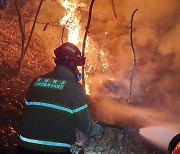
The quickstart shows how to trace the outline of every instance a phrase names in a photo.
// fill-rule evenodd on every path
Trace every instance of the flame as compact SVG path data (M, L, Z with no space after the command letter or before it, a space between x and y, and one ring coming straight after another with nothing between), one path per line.
M59 1L64 8L65 8L66 12L64 16L60 21L60 23L61 25L66 27L68 31L68 42L70 42L78 46L78 45L83 43L84 34L84 30L80 24L81 15L80 14L77 10L78 8L82 6L85 7L85 4L83 3L78 3L78 0L59 0ZM92 82L91 77L94 72L102 72L102 73L106 71L108 67L107 57L107 53L103 50L99 49L100 50L97 50L97 46L90 37L87 37L85 54L86 56L85 74L86 84L86 93L89 94L90 94L91 84ZM99 80L102 80L102 78L99 78ZM80 70L82 69L77 68Z
M71 1L65 0L60 0L60 2L64 8L65 8L66 12L65 16L61 19L60 24L64 26L68 29L68 42L70 42L76 45L79 43L80 24L79 23L80 19L77 14L76 11L78 7L78 2L77 4L76 0Z

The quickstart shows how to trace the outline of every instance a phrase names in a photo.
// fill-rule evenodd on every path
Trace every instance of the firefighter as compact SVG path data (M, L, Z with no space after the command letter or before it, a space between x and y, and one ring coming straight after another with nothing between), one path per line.
M180 133L178 134L172 138L169 144L168 150L169 152L169 154L180 154Z
M77 66L81 66L85 64L85 58L82 57L80 51L74 44L68 42L63 44L54 51L55 56L54 61L56 65L53 71L50 72L35 79L30 86L27 93L25 102L26 108L25 114L23 119L22 126L20 134L19 149L20 153L42 153L46 152L51 153L70 153L71 146L75 141L75 130L76 128L91 137L95 137L99 138L103 134L104 128L92 121L89 115L87 103L84 90L80 83L77 81L80 81L82 77L77 68Z

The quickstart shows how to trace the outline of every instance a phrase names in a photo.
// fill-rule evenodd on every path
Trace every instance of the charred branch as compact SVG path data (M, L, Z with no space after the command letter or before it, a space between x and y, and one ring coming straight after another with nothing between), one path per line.
M134 74L136 67L136 56L134 47L133 42L133 21L134 15L138 9L136 9L133 13L131 17L131 21L130 32L130 36L131 44L133 59L133 67L131 72L130 81L130 89L129 96L129 100L131 100L132 94L132 87Z
M21 14L19 10L17 0L15 0L15 3L18 16L20 29L21 33L22 43L22 49L21 54L18 65L17 74L18 75L20 71L23 60L29 46L32 36L36 23L37 18L42 4L43 0L41 0L36 14L33 24L28 40L26 46L25 45L25 29L24 31L23 26Z
M15 6L18 17L19 26L21 34L21 47L22 45L21 50L21 54L18 66L17 75L20 69L21 64L24 54L24 50L25 36L25 30L23 24L24 24L23 21L20 11L18 5L18 0L15 0Z
M41 0L36 14L33 24L29 37L26 47L24 51L24 56L26 54L28 47L30 43L33 32L36 24L37 19L40 9L42 5L43 0Z
M117 19L117 14L115 9L114 0L110 0L112 1L112 7L115 19L116 17Z
M47 23L48 25L49 26L60 27L60 26L59 22L50 22L52 21L48 22L47 22L36 20L36 24L41 24L45 26ZM34 19L30 18L26 18L21 16L22 23L30 24L27 22L34 22ZM13 17L15 16L13 15L7 15L7 14L3 17L12 17L13 19L10 20L9 18L6 18L6 21L12 22L10 21L16 21L17 19ZM19 22L19 16L18 18L18 22ZM16 12L18 11L17 9Z
M88 19L87 25L85 29L86 29L85 32L84 39L83 39L82 54L83 59L85 56L85 49L87 36L89 32L89 29L91 20L93 5L95 0L92 0L90 5ZM82 67L82 77L83 75L82 82L82 83L85 88L85 82L84 73L85 75L84 64Z
M62 30L61 37L61 43L63 44L64 33L65 29L67 26L69 22L69 19L66 23L66 26L65 24Z

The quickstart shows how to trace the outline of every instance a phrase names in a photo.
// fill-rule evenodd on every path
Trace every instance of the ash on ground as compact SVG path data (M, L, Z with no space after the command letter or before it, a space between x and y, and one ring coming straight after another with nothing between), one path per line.
M71 152L74 154L121 154L162 154L165 152L159 151L161 150L156 147L154 147L143 141L143 139L137 134L128 134L128 133L124 135L124 131L121 129L106 127L105 130L103 137L99 141L95 141L95 140L91 138L92 139L89 138L79 131L77 131L77 140L75 144L71 147ZM123 140L123 135L125 138L124 142Z

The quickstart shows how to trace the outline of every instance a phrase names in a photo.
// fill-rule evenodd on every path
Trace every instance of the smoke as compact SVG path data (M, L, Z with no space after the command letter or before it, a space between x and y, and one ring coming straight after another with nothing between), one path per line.
M94 98L96 103L93 103L93 110L96 110L96 117L107 122L123 125L143 127L141 135L143 135L154 143L157 137L163 137L155 143L167 149L167 145L171 138L175 135L174 129L176 133L180 130L180 114L179 110L180 106L179 100L180 82L180 65L179 61L180 55L179 37L180 31L180 22L179 18L180 6L180 1L161 0L155 3L155 2L146 0L138 1L125 0L119 1L115 0L114 2L117 14L117 20L113 14L112 5L109 0L105 5L101 0L95 3L94 15L92 25L91 33L93 40L99 43L100 47L108 51L109 68L103 77L97 73L97 75L93 74L91 88L91 94ZM137 60L137 65L133 82L133 94L132 96L133 102L142 107L134 107L122 103L121 98L128 98L129 94L129 80L133 62L131 51L129 31L131 15L136 8L138 9L135 15L133 25L133 38ZM150 138L146 132L146 126L152 134L158 135ZM164 136L163 131L165 129L166 136ZM162 133L155 134L161 130L162 130ZM114 102L116 97L117 101L116 103ZM97 97L101 98L96 100Z
M174 115L177 123L180 123L180 115L179 110L180 106L179 101L179 95L180 87L178 83L180 83L180 65L179 60L180 56L179 38L180 30L179 9L180 2L175 0L171 1L160 0L156 3L148 0L136 1L125 0L119 1L114 1L117 14L117 19L115 19L113 14L112 5L109 0L105 5L101 0L95 3L94 15L90 31L93 39L100 44L101 49L104 49L108 51L109 69L104 76L104 78L93 75L93 81L91 90L91 94L96 97L100 96L105 97L113 96L117 98L128 98L129 92L129 80L133 62L131 52L129 31L131 15L137 7L138 10L134 18L133 38L137 59L137 66L133 82L133 102L148 107L157 109ZM98 82L102 79L103 83L106 83L107 79L107 73L109 78L114 81L109 83L109 87L105 86L102 86L102 82Z
M96 120L105 122L106 123L114 124L129 127L136 127L141 128L154 125L158 125L162 124L167 123L167 119L170 119L173 124L174 120L174 116L162 111L144 107L136 106L129 105L124 102L118 102L115 100L110 99L103 97L105 98L100 98L95 100L94 102L90 104L91 110L92 108L93 113L96 118Z

